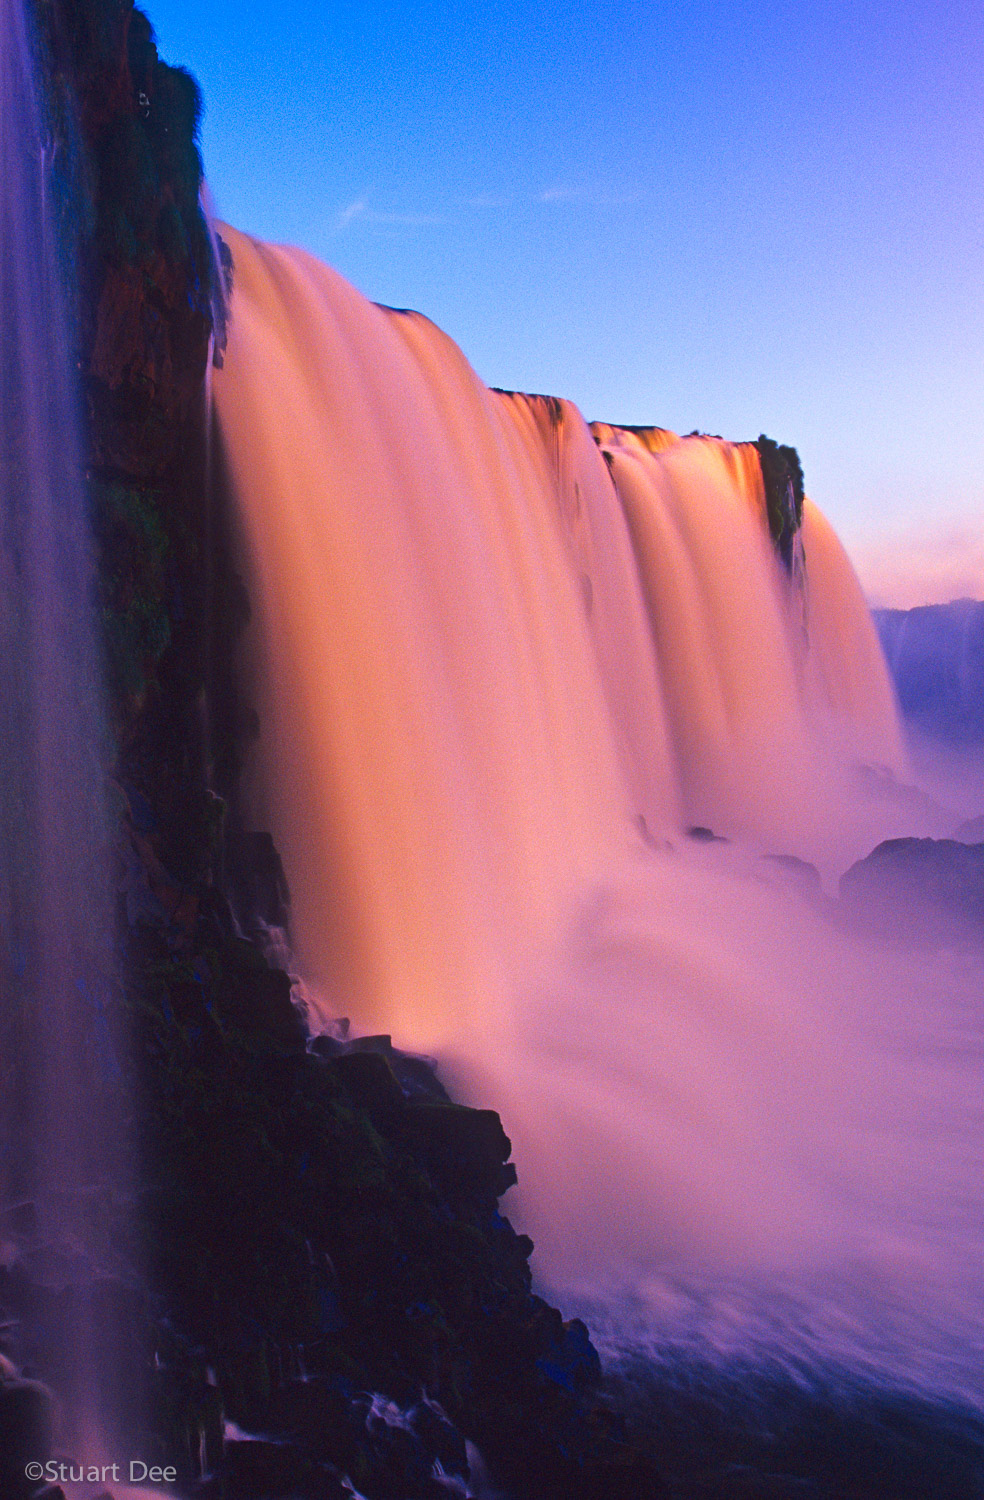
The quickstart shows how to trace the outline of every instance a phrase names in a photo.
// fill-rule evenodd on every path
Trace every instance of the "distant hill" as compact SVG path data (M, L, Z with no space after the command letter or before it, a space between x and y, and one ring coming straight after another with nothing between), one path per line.
M963 598L944 605L923 606L907 610L875 610L874 617L906 720L921 732L953 746L984 745L984 603Z

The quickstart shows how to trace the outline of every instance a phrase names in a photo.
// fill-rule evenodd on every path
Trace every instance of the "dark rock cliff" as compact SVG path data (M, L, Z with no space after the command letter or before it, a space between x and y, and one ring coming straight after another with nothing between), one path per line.
M797 450L793 447L779 444L762 433L754 444L758 450L765 492L768 521L774 545L787 571L793 571L796 541L801 524L805 494L803 473Z

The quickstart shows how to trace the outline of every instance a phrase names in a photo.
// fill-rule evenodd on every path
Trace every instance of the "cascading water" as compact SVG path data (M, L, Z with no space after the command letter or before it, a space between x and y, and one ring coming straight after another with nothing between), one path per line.
M803 549L808 560L805 580L784 578L768 539L764 491L757 449L704 438L648 444L637 434L604 428L598 432L629 521L648 603L689 816L724 833L766 837L809 858L845 856L864 846L866 830L855 823L838 849L838 831L820 826L816 811L828 800L845 803L844 772L856 762L902 771L904 756L895 707L873 625L853 571L828 524L808 500L804 508Z
M439 1055L461 1093L501 1110L521 1171L517 1216L536 1238L539 1273L558 1287L642 1299L646 1319L724 1360L742 1344L769 1359L876 1366L894 1381L927 1378L970 1400L982 1298L977 1073L982 1044L966 1018L981 972L977 955L923 963L867 949L789 888L771 854L815 861L828 878L902 825L890 805L866 802L857 762L901 773L906 763L886 669L855 575L826 521L806 503L802 570L786 571L770 545L761 468L754 446L597 425L592 435L570 403L486 390L452 342L423 318L374 306L311 257L229 232L236 282L227 356L214 388L238 504L256 617L252 657L263 729L255 795L282 852L293 896L294 940L316 1004ZM706 824L733 842L691 844L681 831ZM724 1285L736 1286L734 1320L716 1325Z
M123 1437L121 1349L101 1290L126 1260L121 1205L126 1153L121 1057L115 1021L110 840L104 802L106 771L92 560L70 339L53 218L50 171L30 30L22 0L0 0L0 1019L2 1072L0 1235L9 1285L29 1287L34 1314L14 1334L16 1356L54 1385L61 1405L61 1441L75 1455L98 1455Z

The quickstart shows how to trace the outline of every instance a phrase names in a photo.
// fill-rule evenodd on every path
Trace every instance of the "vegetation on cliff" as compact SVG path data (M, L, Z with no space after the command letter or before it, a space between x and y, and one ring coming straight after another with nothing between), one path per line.
M754 444L758 450L763 478L769 527L774 544L787 571L793 568L795 542L801 524L805 492L803 472L797 451L794 447L778 444L762 433Z

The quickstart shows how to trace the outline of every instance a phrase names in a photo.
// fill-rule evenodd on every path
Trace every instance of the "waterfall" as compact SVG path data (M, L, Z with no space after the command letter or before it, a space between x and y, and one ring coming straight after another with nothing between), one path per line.
M826 520L806 502L800 567L785 568L770 540L761 466L754 445L586 423L569 402L486 389L451 340L420 315L375 306L311 256L226 231L235 266L228 348L214 391L238 512L255 619L248 654L262 726L251 791L255 816L272 829L291 887L293 936L314 1007L436 1055L467 1099L498 1108L515 1146L521 1182L513 1213L534 1235L540 1276L568 1287L612 1278L643 1288L668 1267L809 1278L864 1265L893 1307L957 1306L971 1327L981 1302L962 1247L981 1239L954 1221L954 1201L979 1201L979 1152L970 1144L975 1082L956 1050L927 1071L918 1038L937 998L935 970L865 949L826 920L819 885L812 904L790 889L778 855L815 863L826 881L899 827L891 808L869 802L858 765L901 776L906 760L884 660L854 572ZM686 838L692 824L713 830L717 840Z
M900 773L905 760L895 705L873 625L855 575L832 530L814 506L806 502L802 531L806 578L787 578L779 567L767 533L765 495L756 447L697 437L672 443L606 427L598 432L630 524L649 609L690 820L729 834L764 835L814 859L826 842L816 814L831 797L843 805L842 772L854 763L879 765Z
M903 755L888 678L856 578L826 525L811 508L807 611L813 647L806 650L799 602L769 543L758 454L753 446L598 428L597 443L570 402L486 390L451 341L422 316L376 307L302 252L261 246L229 231L237 273L234 321L225 369L215 379L220 418L240 503L261 630L263 722L271 769L265 790L294 891L295 936L308 969L334 980L363 1018L437 1045L455 1033L463 1010L481 1009L503 955L542 953L558 938L571 898L641 846L693 824L752 835L810 859L825 845L816 810L847 779L854 758L900 769Z
M0 1205L4 1263L31 1288L35 1316L20 1329L19 1355L54 1385L62 1407L62 1439L74 1452L95 1453L119 1437L121 1369L105 1289L128 1253L121 1241L120 1196L125 1183L123 1068L116 1031L112 930L111 851L104 797L106 768L91 540L84 484L73 354L53 222L50 161L31 37L22 0L0 0L0 1012L2 1087Z

